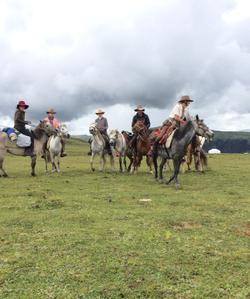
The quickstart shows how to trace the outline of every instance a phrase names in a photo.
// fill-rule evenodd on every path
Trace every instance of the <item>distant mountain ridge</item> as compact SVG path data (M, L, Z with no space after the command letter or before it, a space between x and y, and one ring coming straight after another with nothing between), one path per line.
M215 148L219 149L222 153L242 153L249 152L250 154L250 130L240 131L220 131L214 130L215 135L212 141L208 142L206 142L204 146L206 151L210 149ZM74 135L71 137L78 139L79 139L85 142L88 142L90 135L82 134L84 135Z
M208 143L205 144L205 149L208 150L214 148L218 148L221 152L226 153L241 153L250 152L250 131L214 131L215 135L212 141Z

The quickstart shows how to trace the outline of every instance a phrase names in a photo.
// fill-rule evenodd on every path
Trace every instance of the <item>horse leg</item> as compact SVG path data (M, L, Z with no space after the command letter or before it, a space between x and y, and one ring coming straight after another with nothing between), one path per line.
M165 164L167 160L167 158L162 158L159 168L159 182L162 182L163 180L163 169Z
M96 154L96 153L92 151L91 154L90 164L92 172L93 171L95 171L95 168L93 166L94 158Z
M123 172L122 160L122 156L120 154L119 158L119 162L120 172Z
M178 177L181 161L183 159L178 158L173 160L174 164L173 162L174 166L174 172L173 174L167 182L166 184L170 184L170 182L174 180L175 182L176 189L179 189L180 186L178 181Z
M57 171L57 167L55 161L55 156L50 150L50 157L52 165L52 172L53 172Z
M113 170L114 171L115 171L115 167L114 158L113 154L110 155L110 160L111 166Z
M157 155L155 152L153 155L153 162L155 173L155 178L157 181L158 175L158 166L157 159Z
M150 174L151 173L152 174L153 173L152 168L152 158L151 157L147 155L146 158L146 162L148 166Z
M35 169L37 157L36 155L35 155L31 157L31 169L32 167L31 175L34 176L35 176Z
M4 159L2 158L0 161L0 170L2 171L3 175L3 177L8 177L8 175L4 169L3 167L3 163Z
M105 165L106 161L105 157L103 152L100 152L100 171L102 171L103 173Z
M60 157L58 154L57 159L57 171L59 174L60 170Z

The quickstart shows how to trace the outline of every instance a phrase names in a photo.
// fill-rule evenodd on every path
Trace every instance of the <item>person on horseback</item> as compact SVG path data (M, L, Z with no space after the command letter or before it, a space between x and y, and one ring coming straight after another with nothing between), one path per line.
M107 149L109 153L111 153L111 149L109 143L109 138L107 133L108 127L108 122L106 118L105 119L104 114L105 112L101 109L97 109L96 111L96 115L98 116L96 120L95 119L95 123L100 132L104 139L106 143L106 149Z
M150 127L150 120L147 114L144 113L145 109L143 106L139 105L138 105L134 111L136 112L132 120L132 131L134 134L131 140L129 145L130 145L134 150L137 137L137 133L135 132L133 128L134 126L138 121L143 122L143 123L148 130Z
M51 125L54 129L58 129L59 127L59 122L57 118L55 116L56 112L53 108L49 108L47 112L46 111L47 115L48 116L43 119L45 120L47 124ZM61 138L62 149L61 153L61 157L64 157L68 155L65 152L65 141Z
M20 100L17 105L16 107L16 111L14 117L14 128L21 133L31 138L31 145L28 149L27 147L26 151L25 151L27 155L33 155L34 153L34 135L32 131L27 129L25 126L31 124L31 121L26 121L25 118L25 110L29 108L29 105L26 104L24 100Z
M162 125L160 135L155 139L156 143L160 141L168 129L171 127L172 129L171 131L176 128L180 127L181 125L185 125L187 121L191 119L191 118L188 111L188 107L191 102L193 102L188 95L186 95L181 97L177 104L176 103L170 114L168 119L165 120Z

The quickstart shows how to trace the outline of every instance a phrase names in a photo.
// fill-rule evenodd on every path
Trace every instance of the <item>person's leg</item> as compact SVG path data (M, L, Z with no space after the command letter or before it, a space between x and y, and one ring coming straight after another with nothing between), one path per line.
M62 149L61 152L61 157L64 157L68 155L65 153L65 140L61 138Z

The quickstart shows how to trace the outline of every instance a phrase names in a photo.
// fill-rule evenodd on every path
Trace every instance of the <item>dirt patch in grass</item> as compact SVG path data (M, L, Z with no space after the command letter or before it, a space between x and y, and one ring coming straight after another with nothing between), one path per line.
M243 235L247 237L250 237L250 221L248 221L243 227L243 228L239 230L239 232L242 236Z
M200 228L203 226L200 224L195 223L191 222L181 222L177 224L172 227L176 230L190 230Z

